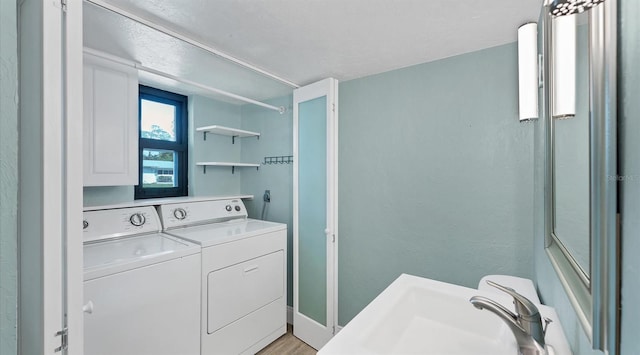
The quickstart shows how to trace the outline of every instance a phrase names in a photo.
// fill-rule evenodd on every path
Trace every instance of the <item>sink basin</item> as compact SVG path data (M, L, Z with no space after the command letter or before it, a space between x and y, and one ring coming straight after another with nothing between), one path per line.
M504 322L494 314L485 310L481 311L473 307L468 300L475 295L483 295L503 304L513 311L511 296L487 292L414 276L403 274L375 299L320 350L319 355L338 354L487 354L495 355L506 354L513 355L518 353L518 347L514 336ZM555 341L561 346L552 344L554 354L571 354L566 341ZM539 306L542 315L557 321L556 313L550 307ZM563 340L564 338L559 322L554 322L549 327L549 332L556 328ZM548 343L550 334L546 334Z

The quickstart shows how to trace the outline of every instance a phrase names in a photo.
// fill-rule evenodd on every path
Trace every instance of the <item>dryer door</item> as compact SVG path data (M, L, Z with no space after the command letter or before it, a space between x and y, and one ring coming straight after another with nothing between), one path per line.
M284 254L283 249L275 252L209 273L207 280L207 332L210 334L231 323L283 297L285 288L284 283Z

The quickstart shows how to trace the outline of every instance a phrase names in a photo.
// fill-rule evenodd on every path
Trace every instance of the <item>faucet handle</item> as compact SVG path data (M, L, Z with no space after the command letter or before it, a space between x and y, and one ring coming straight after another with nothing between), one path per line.
M529 319L532 317L539 317L539 311L535 304L528 299L524 296L516 292L514 289L501 285L490 280L486 280L487 284L496 288L512 296L514 300L515 308L517 314L522 317Z

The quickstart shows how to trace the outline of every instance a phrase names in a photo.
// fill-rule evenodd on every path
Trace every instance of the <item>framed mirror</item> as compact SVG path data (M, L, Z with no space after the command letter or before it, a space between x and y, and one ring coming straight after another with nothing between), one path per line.
M557 88L556 76L566 74L555 66L553 40L555 27L549 9L560 0L546 1L541 16L543 64L543 113L545 136L545 187L544 206L545 249L582 326L594 349L605 350L615 355L618 342L617 327L619 316L617 205L616 98L616 1L608 0L576 16L575 39L576 50L575 71L575 110L571 115L553 113L565 93Z

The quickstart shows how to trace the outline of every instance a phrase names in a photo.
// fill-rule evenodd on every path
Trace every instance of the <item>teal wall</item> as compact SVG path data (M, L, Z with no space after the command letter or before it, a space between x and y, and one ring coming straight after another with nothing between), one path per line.
M19 112L20 117L19 130L19 174L20 178L19 205L20 211L29 211L29 218L19 218L19 300L18 346L20 354L44 354L43 314L43 278L45 267L42 257L43 253L42 230L46 227L42 225L43 187L43 147L42 143L43 125L43 69L44 65L43 50L43 16L44 2L36 0L26 0L20 3L19 16Z
M339 324L344 325L401 273L408 273L475 288L480 278L488 274L506 274L532 278L532 247L533 126L517 121L517 46L513 43L450 58L341 83L339 90L339 244Z
M622 282L621 299L622 305L621 328L621 354L637 354L640 350L640 327L637 322L640 315L640 304L638 300L640 292L640 221L638 217L640 213L640 143L638 136L640 129L640 105L638 99L640 95L640 74L637 67L640 62L640 3L636 0L620 0L618 9L619 17L618 27L619 31L619 70L618 92L620 172L622 177L620 199L621 218Z
M134 186L97 186L93 187L83 187L83 206L92 206L116 204L133 201L134 199Z
M246 169L242 172L241 185L241 193L254 195L255 199L244 201L251 218L260 218L263 206L263 194L266 189L271 190L271 202L267 204L265 219L271 221L287 224L288 244L288 258L287 305L293 306L293 266L292 254L293 250L292 240L293 216L293 164L276 164L274 165L261 165L259 172L252 169ZM265 156L286 156L293 154L292 95L268 101L271 105L287 107L287 111L283 114L252 105L242 105L242 129L253 131L262 133L260 139L252 138L245 138L241 140L242 145L241 154L243 162L262 162Z
M17 354L17 301L18 279L18 217L17 213L18 201L18 64L17 23L17 1L0 1L0 140L1 144L0 151L0 354Z
M240 187L241 175L251 168L237 168L233 175L230 167L207 167L205 175L201 166L196 168L195 163L211 161L222 162L239 162L241 158L242 139L236 140L236 144L232 144L232 137L208 134L205 141L202 133L195 134L195 129L202 126L219 125L234 128L241 128L241 106L223 102L200 96L189 96L189 105L189 195L193 196L204 195L223 195L240 194Z

